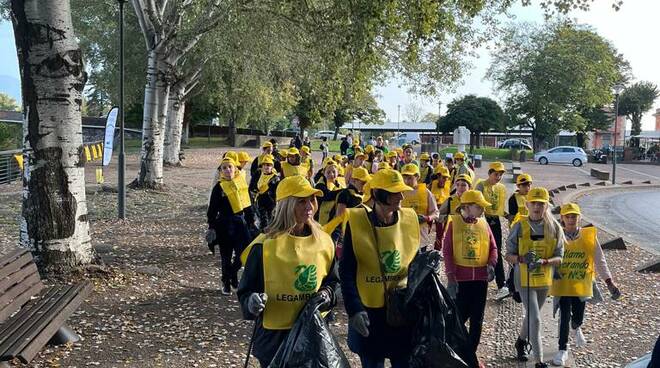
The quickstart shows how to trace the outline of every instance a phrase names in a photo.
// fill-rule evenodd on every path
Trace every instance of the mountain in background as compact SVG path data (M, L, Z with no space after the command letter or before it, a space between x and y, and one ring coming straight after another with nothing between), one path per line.
M4 75L0 75L0 92L7 94L16 100L19 105L21 104L21 84L19 79L10 76Z

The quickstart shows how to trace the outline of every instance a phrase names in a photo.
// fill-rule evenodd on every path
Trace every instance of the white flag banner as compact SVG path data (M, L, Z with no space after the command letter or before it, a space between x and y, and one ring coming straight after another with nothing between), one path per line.
M104 144L103 147L103 166L107 166L110 162L112 157L113 149L114 135L115 129L118 113L118 107L114 107L108 114L106 123Z

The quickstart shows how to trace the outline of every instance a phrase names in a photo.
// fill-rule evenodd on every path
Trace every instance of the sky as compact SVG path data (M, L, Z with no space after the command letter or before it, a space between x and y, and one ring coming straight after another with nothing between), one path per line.
M593 26L600 35L609 40L630 63L636 81L650 81L660 86L660 49L657 45L657 18L660 13L660 0L625 0L619 11L614 11L611 6L613 0L595 0L589 12L578 11L569 14L579 22ZM455 98L469 94L497 98L492 89L492 84L483 78L491 61L488 52L485 47L476 50L479 57L471 62L475 65L464 78L463 83L454 93L447 93L431 98L409 94L406 87L397 78L392 78L384 85L376 88L377 101L390 121L397 121L397 105L401 105L401 119L405 120L405 107L413 101L423 107L426 112L438 113L438 102L442 103L442 112L446 112L446 105ZM19 70L16 54L12 27L9 22L3 20L0 24L0 86L0 92L8 93L19 101ZM523 7L519 5L512 8L511 13L520 21L543 23L543 13L535 0L533 6ZM653 109L642 118L642 130L654 130L656 119L652 116L656 108L660 108L660 98L655 103Z

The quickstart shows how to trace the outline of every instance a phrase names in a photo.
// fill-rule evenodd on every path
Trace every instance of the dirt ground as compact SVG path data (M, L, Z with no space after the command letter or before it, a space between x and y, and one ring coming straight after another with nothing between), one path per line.
M242 367L252 328L252 322L242 320L236 296L222 297L219 292L220 277L219 259L211 255L203 239L206 226L205 212L215 167L222 149L187 150L185 166L165 169L166 192L128 190L127 195L127 221L116 220L116 193L105 191L93 183L94 170L87 170L88 187L87 198L94 248L106 265L104 270L89 275L94 282L94 292L68 322L84 339L66 347L48 347L29 365L36 367ZM660 303L660 275L636 273L633 268L653 258L651 254L633 245L626 251L610 251L606 253L612 271L624 294L622 301L588 306L584 331L591 344L575 353L576 367L617 367L650 351L660 329L660 317L657 307ZM522 318L521 306L508 299L503 302L489 300L479 354L488 367L514 367L513 344ZM20 184L11 184L0 188L0 255L15 247L18 232L17 217L20 212ZM330 325L354 366L359 366L357 358L345 345L347 326L343 305L336 308L338 319ZM549 346L556 346L556 320L543 322L552 328L544 338ZM137 156L129 156L127 178L134 178L137 170ZM115 168L106 171L106 183L113 186L116 181ZM258 366L253 358L251 366Z

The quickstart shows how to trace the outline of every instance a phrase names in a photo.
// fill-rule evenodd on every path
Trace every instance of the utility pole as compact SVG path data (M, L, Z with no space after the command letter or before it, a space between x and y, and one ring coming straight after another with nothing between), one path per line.
M119 64L120 69L119 94L119 143L118 166L118 219L125 219L125 203L126 199L125 182L125 162L124 127L124 5L127 0L118 0L119 8Z
M397 120L397 132L396 139L397 147L399 143L400 127L400 108L401 108L400 104L398 105L397 106L398 113Z
M612 179L612 185L616 184L616 172L617 150L618 121L619 96L625 88L625 86L621 84L617 84L614 86L615 100L615 119L614 126L613 149L613 156ZM625 125L623 128L625 132Z

